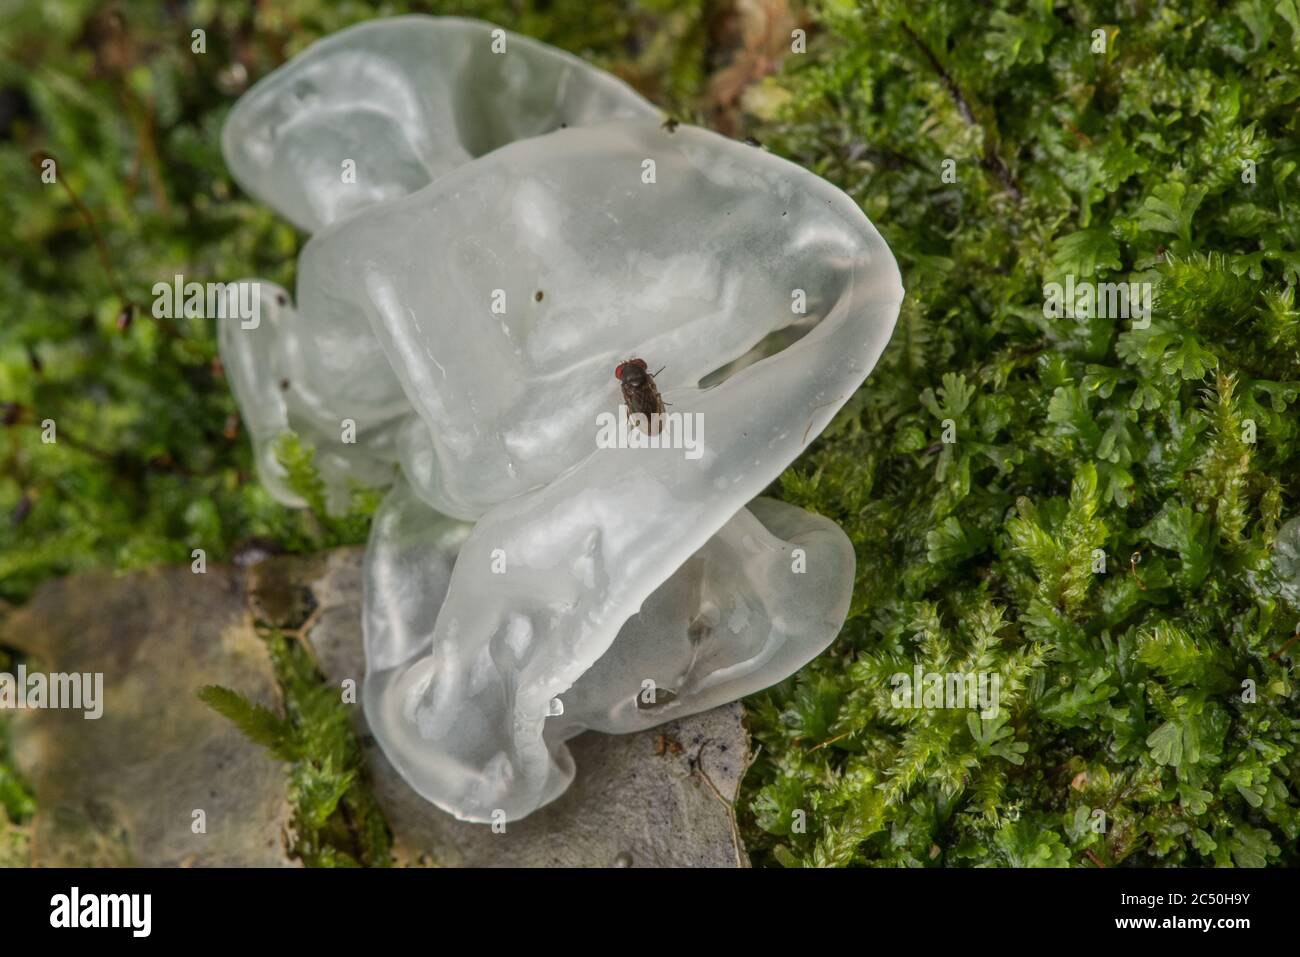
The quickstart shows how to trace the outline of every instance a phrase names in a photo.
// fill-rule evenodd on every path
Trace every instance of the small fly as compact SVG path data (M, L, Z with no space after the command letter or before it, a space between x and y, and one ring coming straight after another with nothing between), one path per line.
M661 420L654 417L656 415L662 416L666 408L655 382L655 376L663 371L663 367L654 374L649 373L647 363L642 358L630 358L617 365L614 374L620 382L623 398L628 410L629 419L639 413L646 417L649 434L657 434Z

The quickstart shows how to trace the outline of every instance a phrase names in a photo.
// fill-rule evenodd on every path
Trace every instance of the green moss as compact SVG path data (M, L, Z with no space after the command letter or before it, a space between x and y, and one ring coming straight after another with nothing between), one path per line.
M259 634L267 642L276 676L286 706L284 715L244 698L235 690L213 685L200 689L199 698L232 722L243 734L289 766L289 798L294 810L288 851L309 866L386 866L391 863L391 834L366 779L363 754L350 722L356 698L346 703L339 689L324 681L303 644L311 614L289 600L268 612L284 616L284 626L297 628L292 640L274 624L259 622ZM324 542L340 542L364 535L378 500L375 492L355 490L350 510L340 516L327 512L325 486L315 466L314 451L291 432L280 438L275 451L292 490L308 504L301 516L316 529ZM304 620L287 621L301 613Z
M853 611L836 646L789 682L750 701L753 730L764 750L749 778L747 836L758 858L789 864L1013 865L1296 864L1300 816L1300 736L1290 640L1297 613L1271 579L1269 552L1280 519L1296 513L1296 329L1297 55L1300 31L1293 4L929 4L815 4L818 34L780 79L790 100L762 138L767 145L843 185L873 217L899 257L909 295L894 342L856 402L781 482L786 499L840 520L855 543L860 567ZM890 677L917 664L935 672L992 670L1002 675L1005 724L966 718L969 712L892 707ZM1153 282L1156 296L1150 329L1114 319L1043 319L1044 284L1065 277ZM1091 52L1092 29L1106 30L1107 52ZM947 158L956 159L956 183L940 177ZM955 443L942 442L944 420L955 426ZM1245 680L1257 688L1257 701L1242 700Z
M35 802L29 790L12 766L7 722L0 722L0 867L27 866L30 862L31 820L35 810ZM0 649L0 672L12 673L15 665L9 655Z
M387 866L390 862L391 837L381 811L365 779L362 751L350 724L350 705L343 703L339 690L324 681L301 644L273 628L260 632L268 644L278 680L285 699L285 716L249 701L230 689L212 685L199 691L200 698L239 727L242 732L289 766L289 799L294 809L288 851L309 866Z

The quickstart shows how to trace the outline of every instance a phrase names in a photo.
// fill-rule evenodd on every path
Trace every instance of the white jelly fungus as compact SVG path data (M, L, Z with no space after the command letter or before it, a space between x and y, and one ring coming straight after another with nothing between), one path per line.
M222 137L228 164L244 189L313 234L299 258L297 300L266 283L261 324L222 321L221 353L257 450L260 475L277 499L299 505L270 449L279 434L292 428L315 446L322 474L336 494L350 482L393 487L375 519L366 556L364 708L375 735L398 770L429 801L467 821L516 820L561 794L575 773L565 740L586 729L625 733L722 704L782 680L824 649L841 628L852 595L854 552L832 521L760 496L862 384L890 338L904 291L888 246L852 200L822 179L767 152L664 117L623 83L558 50L471 20L406 17L367 23L318 42L252 88L233 110ZM672 427L654 449L636 428L616 442L597 441L600 418L620 408L615 366L634 355L649 362L670 414L690 418L692 449L672 441ZM340 438L343 420L354 423L354 442Z

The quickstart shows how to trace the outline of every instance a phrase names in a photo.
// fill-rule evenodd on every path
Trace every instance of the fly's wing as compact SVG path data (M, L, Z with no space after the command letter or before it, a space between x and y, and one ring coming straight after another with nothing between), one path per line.
M648 377L639 384L634 386L622 382L622 391L630 420L636 414L646 415L648 435L658 434L660 423L652 417L655 412L661 414L665 411L663 401L653 381Z
M654 435L658 433L665 413L665 405L661 395L651 379L647 384L647 390L653 394L653 406L651 410L652 416L650 420L650 434Z
M621 381L620 385L624 404L626 405L629 419L640 410L638 404L638 390L625 381Z
M653 436L659 433L665 408L663 400L652 378L648 377L638 391L640 406L637 410L646 414L648 422L648 434Z

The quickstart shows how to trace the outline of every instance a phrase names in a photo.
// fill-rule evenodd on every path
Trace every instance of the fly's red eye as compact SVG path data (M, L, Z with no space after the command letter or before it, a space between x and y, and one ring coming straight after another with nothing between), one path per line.
M641 370L646 371L648 368L646 361L643 359L638 358L631 360L634 365L638 366Z
M614 373L616 379L622 380L622 377L625 363L621 363L616 366Z

